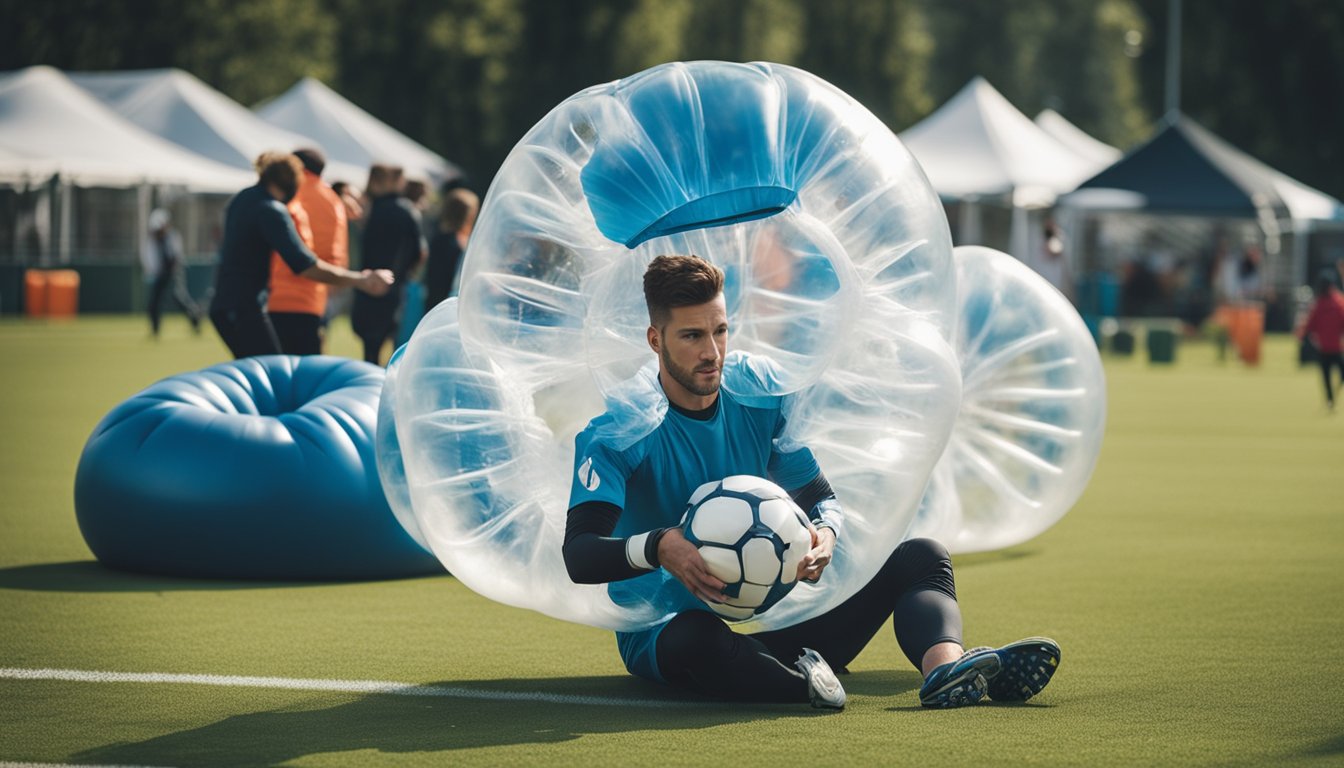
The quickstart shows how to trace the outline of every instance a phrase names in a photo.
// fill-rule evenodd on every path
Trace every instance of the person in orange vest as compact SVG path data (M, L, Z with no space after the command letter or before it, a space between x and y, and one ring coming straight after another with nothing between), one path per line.
M302 162L304 169L298 193L287 206L302 240L322 261L341 267L348 266L348 232L346 208L341 199L320 177L325 167L325 156L318 149L302 148L293 153ZM272 253L270 291L267 310L283 352L295 355L321 354L323 342L323 319L326 309L329 286L294 275L278 253Z

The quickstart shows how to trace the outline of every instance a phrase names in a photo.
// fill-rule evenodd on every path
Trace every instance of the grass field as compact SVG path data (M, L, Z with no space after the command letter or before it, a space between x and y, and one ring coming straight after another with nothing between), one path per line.
M722 705L673 699L623 673L611 634L488 602L447 576L384 582L324 584L213 582L142 577L103 569L93 561L76 527L71 490L80 449L96 422L114 405L161 377L219 362L226 352L211 331L194 338L177 317L157 343L147 338L142 318L88 318L70 324L0 321L0 669L0 761L164 766L504 764L615 765L1338 765L1344 760L1344 415L1326 414L1314 369L1298 369L1290 339L1270 339L1260 369L1218 363L1210 346L1186 344L1175 366L1151 367L1140 358L1107 359L1110 419L1099 467L1083 499L1060 523L1034 541L1000 552L956 559L968 643L998 644L1033 634L1052 635L1065 649L1061 669L1049 689L1028 704L926 712L917 705L918 676L903 660L887 629L850 668L846 711L822 715L804 707ZM303 690L264 680L253 688L188 682L18 679L14 670L40 669L413 683L437 687L416 696L349 690ZM333 352L353 356L357 345L347 329L337 328Z

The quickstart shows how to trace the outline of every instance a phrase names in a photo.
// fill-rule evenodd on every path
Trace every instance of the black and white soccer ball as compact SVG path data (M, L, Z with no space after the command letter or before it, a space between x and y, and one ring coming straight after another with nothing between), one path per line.
M798 565L811 547L812 541L806 516L783 489L766 479L747 475L736 475L701 485L690 497L682 523L684 537L698 548L710 573L725 583L726 603L707 603L708 607L721 617L731 620L744 620L765 611L787 595L795 585Z

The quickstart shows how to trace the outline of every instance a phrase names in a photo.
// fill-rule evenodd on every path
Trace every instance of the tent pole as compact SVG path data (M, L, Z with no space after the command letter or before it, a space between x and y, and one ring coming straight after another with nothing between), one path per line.
M959 218L958 237L957 245L972 245L981 244L982 238L981 212L978 200L968 196L960 201L961 209Z
M73 211L73 185L67 178L61 178L59 182L59 198L60 202L58 214L59 218L58 263L63 266L70 264L72 249Z
M1182 0L1168 0L1168 21L1166 55L1165 90L1165 108L1168 116L1180 111L1181 92L1181 30Z
M151 246L148 228L148 221L151 208L151 187L147 180L141 182L136 191L136 257L130 262L134 265L141 265L139 279L132 278L130 285L133 308L138 308L141 303L137 300L144 286L147 276L143 272L143 266L146 260L145 255ZM131 274L135 275L136 271L133 266Z
M1028 209L1013 202L1010 239L1010 254L1019 260L1035 269L1039 266L1030 247L1029 220Z
M1308 264L1308 243L1311 227L1310 221L1292 220L1293 244L1293 263L1292 286L1311 285L1314 281L1311 275L1307 274Z

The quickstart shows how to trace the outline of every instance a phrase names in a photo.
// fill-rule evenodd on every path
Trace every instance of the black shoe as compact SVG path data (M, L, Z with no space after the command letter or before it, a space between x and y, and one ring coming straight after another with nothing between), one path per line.
M988 696L995 701L1025 701L1037 694L1048 684L1059 665L1061 654L1058 644L1048 638L1032 637L1004 646L996 651L1001 663L999 673L988 678Z

